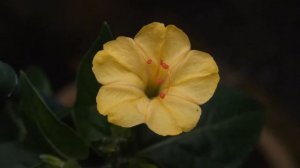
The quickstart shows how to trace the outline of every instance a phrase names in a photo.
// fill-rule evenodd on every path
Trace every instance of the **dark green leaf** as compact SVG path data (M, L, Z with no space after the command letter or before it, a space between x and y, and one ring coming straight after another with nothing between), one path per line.
M113 38L108 26L107 23L104 23L100 32L99 36L91 47L85 55L81 63L79 71L77 77L77 98L74 109L74 118L76 125L80 132L87 142L99 140L109 129L108 124L105 118L98 113L96 109L96 96L100 87L99 83L96 80L94 75L92 71L92 61L94 56L98 51L102 49L103 44Z
M60 168L63 167L64 163L64 161L63 161L59 158L55 156L46 154L43 154L38 157L45 163L56 168Z
M30 128L35 128L35 130L28 130L31 131L39 131L43 136L47 142L51 147L53 149L59 154L64 157L69 158L83 159L87 157L88 153L88 149L81 138L69 127L65 124L58 120L56 117L46 104L25 74L22 71L20 75L21 95L21 103L20 108L22 112L29 121L26 122L31 124Z
M16 110L15 109L17 105L13 102L9 100L8 100L4 102L4 107L0 107L0 140L1 144L3 142L15 140L23 138L25 133L25 129L21 119L19 118L21 117L16 114Z
M9 97L11 96L17 86L18 82L18 78L15 72L11 66L7 64L0 61L0 98Z
M88 145L90 141L96 141L100 139L102 137L109 133L109 127L106 118L99 114L96 108L96 106L76 106L74 109L74 117L76 121L76 124L81 134L85 140Z
M66 161L62 168L81 168L81 167L76 161L72 160L68 160L67 163Z
M231 168L238 167L257 142L263 122L263 113L260 106L256 101L252 100L237 92L223 88L219 88L216 93L213 99L203 107L203 111L199 126L190 132L171 138L156 144L144 150L141 154L147 156L160 163L162 163L167 167L179 168L184 167L194 168L192 167L211 168L229 167Z
M96 40L92 45L86 54L81 62L78 74L77 75L77 96L76 105L85 106L91 106L95 105L95 99L99 89L99 84L96 80L94 75L92 71L92 62L94 57L97 52L103 48L103 44L113 39L111 32L107 23L104 23L100 31L100 34Z
M52 94L52 90L48 79L46 74L45 73L41 68L34 66L27 68L25 72L32 83L38 91L42 94L47 96L51 96Z
M10 142L8 143L0 144L0 167L3 168L27 168L32 166L39 162L39 160L38 158L39 152L33 150L26 147L20 143L16 142Z
M134 135L133 135L134 133L132 129L122 127L115 125L111 125L110 129L111 131L111 136L116 139L119 138L128 139L126 140L132 139Z
M44 154L39 156L41 157L40 158L45 164L51 166L49 167L58 168L80 168L81 166L74 160L70 160L64 161L57 157L52 155Z
M9 109L5 104L4 107L1 107L0 105L0 143L13 140L14 139L17 137L16 134L17 130L16 127L13 122L9 114L10 111L11 113L11 109Z
M114 125L110 125L111 130L111 134L110 136L102 137L100 141L96 141L92 143L93 148L95 152L104 157L109 158L112 156L121 155L132 155L136 146L134 140L134 133L132 129L125 128Z
M128 168L159 168L159 166L157 165L152 161L148 159L142 158L134 158L130 160L129 159L129 163Z
M69 110L62 106L52 95L52 91L50 83L45 72L40 68L35 66L32 66L27 69L26 70L25 72L32 84L37 90L50 108L55 114L58 118L62 118L69 114Z

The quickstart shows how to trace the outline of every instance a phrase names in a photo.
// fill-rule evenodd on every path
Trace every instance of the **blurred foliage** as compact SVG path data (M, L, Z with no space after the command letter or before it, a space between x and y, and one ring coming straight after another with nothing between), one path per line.
M17 85L18 79L16 74L12 67L9 65L0 61L0 96L1 96L0 98L6 97L10 97L11 95L14 91Z
M1 93L0 130L0 167L11 168L81 168L89 167L112 168L124 167L133 168L150 168L169 167L176 168L187 167L191 168L195 167L210 168L225 167L232 168L240 166L253 148L258 139L263 122L263 112L261 107L257 102L238 92L228 88L220 86L211 100L202 107L203 114L197 127L188 133L173 137L162 137L154 134L143 125L128 129L109 124L104 116L99 115L96 109L95 98L100 87L91 70L93 57L106 41L112 40L112 35L106 23L104 23L98 38L82 60L77 77L77 98L74 107L70 110L57 103L52 95L50 84L46 76L39 68L35 67L20 72L19 78L11 67L4 63L0 62L1 76L0 85ZM8 95L15 95L14 98Z
M20 78L21 92L20 111L23 116L27 118L28 127L28 132L37 131L40 133L37 135L42 135L43 139L55 152L63 157L67 158L71 158L82 159L86 158L88 154L88 149L85 145L83 140L68 126L64 123L57 119L57 118L54 114L46 104L35 88L24 73L21 71Z
M40 93L41 95L45 95L50 96L52 95L52 91L50 83L46 75L41 68L33 66L31 67L30 67L25 71L29 78L31 82Z

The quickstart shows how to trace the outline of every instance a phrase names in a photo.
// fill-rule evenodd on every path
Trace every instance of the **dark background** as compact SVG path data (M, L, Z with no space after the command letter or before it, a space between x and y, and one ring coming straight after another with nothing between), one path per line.
M266 106L266 131L271 133L290 155L291 160L300 160L300 143L299 73L298 69L299 63L300 7L297 1L277 0L229 0L217 1L213 0L189 1L130 0L126 1L106 0L1 0L0 5L0 35L1 39L0 54L0 59L12 65L16 70L23 69L31 65L38 65L44 69L52 83L54 91L58 91L64 86L74 81L77 67L81 58L98 34L103 20L108 22L115 36L123 35L133 37L138 30L144 25L157 20L166 24L174 24L184 30L190 38L193 49L205 51L212 54L219 66L221 77L221 83L245 91L260 100Z

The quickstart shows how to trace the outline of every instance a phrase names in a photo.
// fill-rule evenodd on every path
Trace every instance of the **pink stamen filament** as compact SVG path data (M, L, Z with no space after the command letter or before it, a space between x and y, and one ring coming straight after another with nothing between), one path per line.
M171 74L169 70L169 65L164 62L163 61L162 59L160 62L161 67L166 70L167 70L168 75L167 79L168 77L168 83L167 90L165 92L161 92L159 95L161 99L164 99L169 90L171 81ZM160 79L158 81L159 85L161 81L162 84L163 80Z
M167 83L168 81L167 87L163 92L162 90L159 94L159 97L162 99L164 99L168 93L170 87L171 79L171 74L169 69L169 65L162 60L160 60L160 65L157 74L155 76L157 77L157 81L156 79L155 84L157 86L152 86L154 87L158 89L159 89L160 85L164 83L165 82L165 78L168 78L167 81L168 79ZM149 64L153 63L153 60L148 57L143 57L146 63ZM161 76L161 70L164 71L164 69L167 73L167 75L165 77Z

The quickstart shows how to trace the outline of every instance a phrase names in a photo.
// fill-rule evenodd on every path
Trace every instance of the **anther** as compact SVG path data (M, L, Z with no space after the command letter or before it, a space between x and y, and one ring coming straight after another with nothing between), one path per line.
M171 74L169 69L169 65L162 60L160 60L160 66L167 71L168 75L167 74L168 83L167 90L165 92L161 92L159 95L160 98L163 99L164 99L169 90L170 86L171 78ZM162 84L164 81L165 80L159 79L157 80L157 84Z
M161 64L162 68L167 69L169 68L169 65L165 63L163 63Z
M162 65L164 63L163 60L160 60L160 65Z
M157 82L157 84L162 84L164 81L164 79L158 79Z
M152 63L152 59L148 59L146 62L148 63L146 64L151 64Z
M167 65L163 60L160 60L160 64L163 69L168 69L169 67L168 63Z
M161 92L159 95L161 99L164 99L166 95L164 92Z

